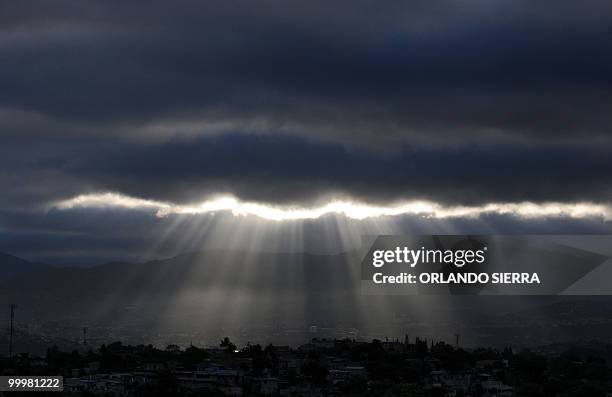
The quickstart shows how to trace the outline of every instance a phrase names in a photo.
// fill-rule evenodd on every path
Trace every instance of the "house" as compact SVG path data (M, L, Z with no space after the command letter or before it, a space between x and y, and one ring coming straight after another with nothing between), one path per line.
M261 395L267 396L276 395L279 389L279 379L272 377L259 377L257 378L252 378L250 384L251 382L251 390Z

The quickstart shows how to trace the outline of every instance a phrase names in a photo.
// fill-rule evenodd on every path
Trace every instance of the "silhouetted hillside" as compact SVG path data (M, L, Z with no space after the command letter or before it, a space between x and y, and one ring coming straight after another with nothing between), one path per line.
M32 272L46 268L47 266L43 264L28 261L9 254L0 252L0 279L3 284L17 276L28 274Z
M50 322L61 322L63 329L71 327L77 338L82 326L94 324L110 337L121 331L124 338L133 335L154 334L162 329L173 334L210 333L243 330L245 340L269 333L271 329L286 334L293 328L306 329L312 324L330 327L358 328L370 336L401 335L405 333L451 338L459 329L466 344L532 346L582 340L611 341L612 317L606 307L612 307L610 297L426 296L370 296L361 293L359 259L356 253L324 255L216 251L191 253L167 259L140 263L110 263L89 268L69 267L33 266L29 272L17 273L11 280L0 283L0 300L17 304L19 322L37 327ZM52 334L64 331L43 331ZM252 336L256 327L259 334Z
M292 305L291 300L307 301L325 306L331 298L358 293L359 274L353 254L329 255L255 253L233 252L199 252L177 256L173 258L142 263L110 263L89 268L69 267L45 267L26 274L16 275L11 282L0 284L0 297L9 301L18 302L26 314L38 318L53 318L65 314L87 316L96 311L115 312L138 304L138 316L154 316L172 301L187 294L200 295L216 290L231 294L247 294L254 297L272 294L276 301ZM186 309L192 302L195 306L207 304L195 301L183 303L181 309ZM346 301L347 305L356 304Z

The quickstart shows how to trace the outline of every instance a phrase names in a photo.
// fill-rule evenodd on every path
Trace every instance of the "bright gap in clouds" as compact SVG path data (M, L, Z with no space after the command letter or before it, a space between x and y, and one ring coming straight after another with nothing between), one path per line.
M599 217L607 221L612 219L612 209L611 205L584 202L574 203L560 203L556 202L540 203L525 202L515 203L492 203L476 206L446 206L430 201L408 201L387 206L380 206L348 201L331 201L327 204L317 207L292 207L242 201L232 196L222 196L197 204L183 205L166 202L136 198L116 193L96 193L81 195L58 202L55 206L60 209L85 208L105 208L148 209L156 211L157 217L164 217L175 214L206 214L224 211L228 211L237 216L256 216L267 220L278 221L317 219L325 215L336 214L359 220L378 217L405 215L416 215L431 218L439 218L476 217L487 214L509 215L527 218L561 217L580 218Z

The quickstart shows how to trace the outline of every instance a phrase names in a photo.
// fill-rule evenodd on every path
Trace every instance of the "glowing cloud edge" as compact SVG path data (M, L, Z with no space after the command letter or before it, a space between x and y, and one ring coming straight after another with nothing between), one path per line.
M166 217L170 215L199 215L227 211L236 216L253 216L272 221L291 221L316 219L326 215L343 215L350 219L361 220L370 218L405 215L413 215L436 219L451 218L474 218L487 214L509 215L524 218L568 217L573 218L602 218L607 221L612 219L612 205L585 202L571 203L548 202L544 203L523 202L515 203L490 203L478 206L446 206L430 201L408 201L388 206L379 206L356 202L336 200L319 207L290 207L242 201L232 196L220 196L197 204L183 205L160 201L137 198L117 193L105 192L81 195L54 203L54 207L61 210L77 208L115 208L155 210L158 217Z

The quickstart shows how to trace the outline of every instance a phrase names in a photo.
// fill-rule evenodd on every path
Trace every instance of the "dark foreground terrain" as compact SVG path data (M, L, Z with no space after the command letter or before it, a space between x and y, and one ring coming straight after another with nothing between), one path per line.
M50 348L44 357L34 357L24 354L0 362L1 375L64 375L65 395L86 396L310 396L475 396L546 396L603 397L612 392L612 346L593 344L589 346L552 346L537 351L504 349L464 349L441 342L429 341L417 338L411 341L407 337L402 341L370 341L315 339L294 349L286 346L247 345L239 348L225 337L217 347L205 348L190 346L184 350L173 344L161 350L150 345L129 346L118 342L82 352L61 351L56 347Z

